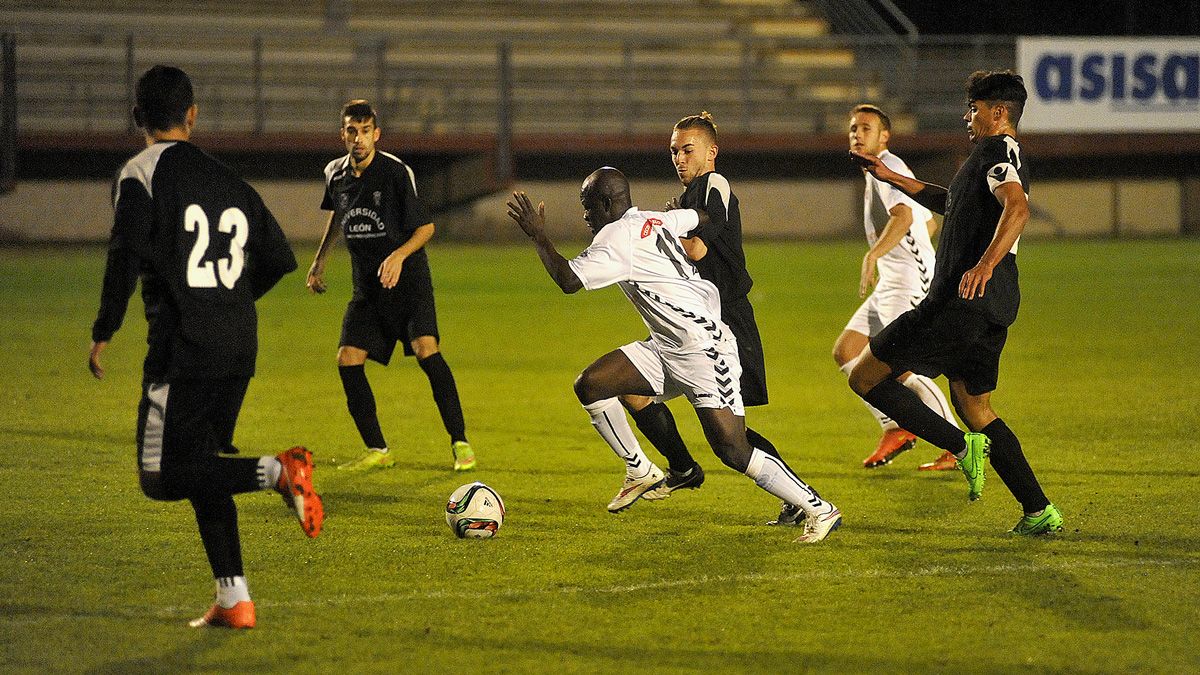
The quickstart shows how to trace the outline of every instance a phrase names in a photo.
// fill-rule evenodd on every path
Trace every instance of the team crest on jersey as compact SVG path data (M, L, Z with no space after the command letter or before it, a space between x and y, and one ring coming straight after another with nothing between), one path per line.
M655 218L648 218L645 222L641 231L641 238L647 238L652 232L653 226L662 226L662 221Z
M379 207L381 202L381 191L373 191L373 200L376 207Z

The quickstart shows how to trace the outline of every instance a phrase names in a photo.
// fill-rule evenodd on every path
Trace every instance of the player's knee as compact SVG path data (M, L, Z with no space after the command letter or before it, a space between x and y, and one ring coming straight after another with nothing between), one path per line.
M366 352L355 349L350 349L343 347L338 350L337 355L337 365L340 367L364 365L366 359Z
M436 340L429 338L420 338L411 342L411 347L415 356L419 360L424 360L439 352L439 346Z
M850 373L849 378L849 384L851 389L860 396L864 396L880 382L870 374L866 368L865 369L860 362Z
M590 405L601 398L596 394L597 389L595 381L595 377L590 371L584 370L575 380L573 386L574 391L580 403L584 405Z

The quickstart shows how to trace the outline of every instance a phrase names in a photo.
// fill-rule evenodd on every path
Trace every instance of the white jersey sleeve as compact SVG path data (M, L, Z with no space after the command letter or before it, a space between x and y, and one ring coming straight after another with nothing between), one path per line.
M617 221L606 226L595 236L590 246L567 263L587 290L597 290L631 278L633 267L633 250L629 228L623 221Z
M868 173L867 178L875 181L879 196L889 212L896 206L902 204L917 212L926 210L900 189L886 182L877 180ZM904 162L897 156L889 152L885 152L880 158L886 166L902 176L913 178L914 174Z
M686 236L695 230L699 225L699 216L698 212L692 209L677 209L663 213L662 227L677 237L682 237Z

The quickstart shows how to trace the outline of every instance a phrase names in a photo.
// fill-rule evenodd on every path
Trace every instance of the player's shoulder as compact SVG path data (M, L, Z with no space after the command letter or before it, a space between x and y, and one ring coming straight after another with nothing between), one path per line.
M323 172L327 183L331 182L336 179L344 175L349 168L349 155L347 154L330 161L324 168Z
M143 184L149 193L152 188L152 181L162 157L166 152L176 146L177 142L158 142L147 147L126 161L118 173L117 181L119 183L127 179L133 179Z
M883 152L880 156L881 161L890 169L904 176L913 177L913 174L911 170L903 159L891 151L889 150Z
M1006 161L1015 156L1019 156L1021 150L1019 141L1015 138L1006 134L1000 134L987 137L981 140L977 149L980 156L985 163L997 161Z

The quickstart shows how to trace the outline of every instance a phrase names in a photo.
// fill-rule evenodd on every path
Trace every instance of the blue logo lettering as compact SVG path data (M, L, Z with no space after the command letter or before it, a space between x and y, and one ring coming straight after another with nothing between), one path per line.
M1116 102L1130 99L1139 104L1196 104L1200 99L1200 53L1173 52L1155 53L1142 51L1135 54L1116 52L1091 52L1078 56L1068 53L1044 53L1038 58L1034 70L1034 92L1037 98L1045 102L1064 101L1096 102L1107 99Z

